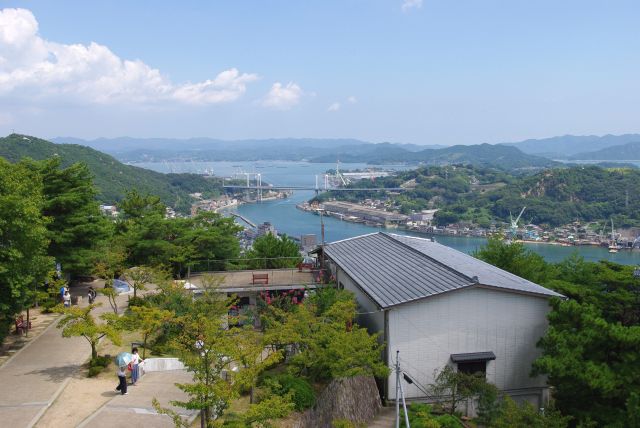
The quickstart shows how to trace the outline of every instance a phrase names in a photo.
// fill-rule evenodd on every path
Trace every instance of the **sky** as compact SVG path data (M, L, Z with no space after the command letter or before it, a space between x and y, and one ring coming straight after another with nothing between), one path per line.
M342 138L421 144L465 144L494 143L569 134L596 135L640 132L640 1L543 0L356 0L102 1L0 1L0 136L14 132L46 138L64 136L92 139L100 137L206 137L229 139L301 137Z

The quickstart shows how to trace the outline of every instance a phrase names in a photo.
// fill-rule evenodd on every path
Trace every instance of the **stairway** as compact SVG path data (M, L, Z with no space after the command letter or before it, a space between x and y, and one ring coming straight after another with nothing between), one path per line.
M389 406L391 407L383 407L377 415L375 419L371 421L368 425L369 428L394 428L395 424L395 407Z

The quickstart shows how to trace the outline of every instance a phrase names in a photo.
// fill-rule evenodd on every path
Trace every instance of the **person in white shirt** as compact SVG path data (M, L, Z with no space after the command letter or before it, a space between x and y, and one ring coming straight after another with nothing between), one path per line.
M116 390L121 392L122 395L128 395L127 391L126 372L127 367L125 366L119 366L117 370L117 375L119 380L119 384L116 388Z
M70 307L71 305L71 296L69 292L70 291L65 291L63 298L64 306L65 307Z
M133 358L130 364L131 364L131 379L132 385L135 385L137 381L139 378L139 366L142 361L143 360L139 357L138 350L135 346L132 350L132 352Z

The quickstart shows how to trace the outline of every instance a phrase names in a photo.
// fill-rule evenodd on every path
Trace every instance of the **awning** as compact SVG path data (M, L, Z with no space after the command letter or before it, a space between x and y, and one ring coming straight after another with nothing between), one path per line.
M488 352L477 352L471 353L451 354L450 358L452 362L456 363L465 362L479 362L484 361L495 360L496 358L495 354L490 351Z

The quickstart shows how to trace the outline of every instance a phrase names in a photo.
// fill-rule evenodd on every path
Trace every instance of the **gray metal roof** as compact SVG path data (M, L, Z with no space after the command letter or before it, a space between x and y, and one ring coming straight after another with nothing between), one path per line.
M451 268L467 276L477 276L480 284L488 286L547 296L565 297L560 294L478 259L470 255L456 250L452 248L427 239L393 234L388 234L391 238L410 246L426 256L447 264Z
M467 362L484 361L495 360L496 358L495 354L491 351L486 352L476 352L470 353L452 354L450 355L451 361L455 363L462 362Z
M324 250L326 255L342 268L382 309L465 287L483 285L548 296L562 296L557 293L511 274L456 250L426 239L383 233L375 233L326 244ZM478 283L473 277L478 276Z

